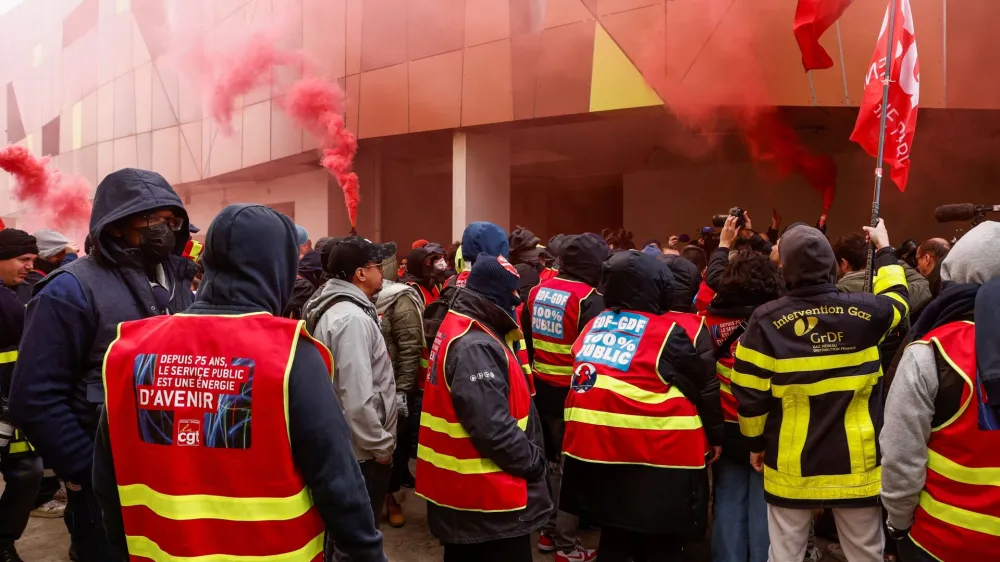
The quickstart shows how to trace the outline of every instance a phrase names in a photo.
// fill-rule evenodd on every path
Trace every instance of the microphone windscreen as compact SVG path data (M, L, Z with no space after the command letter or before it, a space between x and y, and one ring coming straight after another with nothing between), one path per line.
M974 219L976 215L976 206L972 204L952 204L939 206L935 210L935 219L939 222L957 222L970 221Z

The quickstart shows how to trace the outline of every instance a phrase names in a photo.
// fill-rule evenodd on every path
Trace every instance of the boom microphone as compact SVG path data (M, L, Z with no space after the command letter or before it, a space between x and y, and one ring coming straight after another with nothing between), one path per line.
M935 210L935 219L939 222L965 222L974 220L983 216L987 212L1000 212L1000 205L984 205L962 204L951 204L939 206Z

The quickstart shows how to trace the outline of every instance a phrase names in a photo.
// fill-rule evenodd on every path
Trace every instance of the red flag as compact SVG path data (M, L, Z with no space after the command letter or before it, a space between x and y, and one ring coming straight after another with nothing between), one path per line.
M910 165L910 157L917 119L919 96L919 64L914 23L909 0L896 0L896 10L893 41L892 63L886 120L884 159L891 168L891 178L901 191L905 191ZM865 79L866 84L858 118L850 140L859 143L870 156L876 156L881 125L883 82L886 62L889 13L894 0L890 0L873 57Z
M838 20L853 0L798 0L794 23L793 31L803 56L803 65L806 71L817 69L825 69L833 66L833 61L819 42L819 38Z

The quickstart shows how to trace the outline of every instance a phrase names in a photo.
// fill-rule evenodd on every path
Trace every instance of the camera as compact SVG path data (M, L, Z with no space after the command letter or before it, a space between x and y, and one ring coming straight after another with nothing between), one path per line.
M737 217L737 227L741 229L745 227L745 222L744 215L745 211L739 207L734 207L726 214L713 215L712 222L713 226L720 228L724 227L728 217L732 216Z

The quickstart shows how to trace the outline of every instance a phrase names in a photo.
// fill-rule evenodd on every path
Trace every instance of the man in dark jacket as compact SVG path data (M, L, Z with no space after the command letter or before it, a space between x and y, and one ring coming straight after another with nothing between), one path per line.
M15 292L18 288L27 285L26 278L32 271L32 263L38 253L35 238L20 230L7 228L0 231L0 421L10 426L8 410L10 385L23 329L25 311L24 304ZM0 449L0 468L5 486L0 498L0 562L20 562L20 558L14 544L21 536L28 522L30 512L34 508L43 473L42 461L20 431L15 429L10 444Z
M514 478L523 479L527 484L527 500L524 509L494 512L472 511L428 503L428 521L431 533L445 544L444 561L449 562L528 562L532 560L530 534L545 524L552 506L545 480L546 465L543 447L542 424L532 403L525 428L519 427L510 405L513 388L524 389L527 382L511 380L510 376L524 376L519 368L510 366L512 351L501 340L511 341L520 336L513 314L520 300L516 293L519 282L507 260L479 253L463 289L458 289L449 312L470 318L490 332L474 329L452 339L442 357L444 366L436 366L437 357L432 356L432 377L442 370L460 428L448 432L448 436L466 433L477 453ZM428 482L421 478L434 478L434 470L424 477L418 464L417 484L419 493L450 482ZM429 447L424 431L435 433L428 425L421 430L420 448ZM425 394L425 418L433 411L426 406L431 395ZM425 392L433 392L430 381Z
M565 377L567 386L558 386L547 381L539 373L542 368L536 360L536 345L544 345L534 341L536 334L533 330L534 303L530 301L522 308L520 325L523 331L529 359L535 372L535 402L542 418L545 433L546 453L549 463L549 486L557 508L560 495L563 456L562 447L565 426L564 415L566 398L569 391L569 377ZM579 300L576 325L560 326L568 340L605 309L605 303L597 289L601 279L601 267L608 254L608 248L593 237L585 235L568 236L562 246L560 254L561 267L555 278L542 284L536 293L551 285L565 285L565 280L580 283L591 289L589 295ZM580 556L569 560L589 561L593 558L594 552L583 548L576 536L577 518L558 508L540 536L538 548L543 552L557 550L561 551L559 555ZM552 366L571 370L572 359L567 352L560 355L569 365Z
M659 254L656 258L666 264L670 269L675 281L671 311L690 313L695 312L694 302L702 282L702 275L695 263L680 255L669 255Z
M81 561L102 561L116 557L100 526L100 515L90 483L93 452L99 405L104 401L101 370L106 349L116 336L118 323L161 314L179 313L192 304L193 296L190 287L197 265L180 256L189 238L188 221L183 204L168 182L158 173L125 168L108 175L96 189L90 225L92 252L48 276L36 286L36 295L29 303L18 364L12 386L12 415L47 462L67 484L69 509L74 515L65 518Z
M329 370L316 346L300 335L288 376L288 429L294 465L304 479L329 534L353 561L383 562L382 538L375 525L361 473L351 448L350 432L333 390ZM205 274L195 303L186 314L232 316L263 312L279 316L286 304L294 283L298 252L294 226L288 218L264 206L240 204L227 207L213 222L207 234L204 260ZM122 507L116 482L113 454L110 445L107 416L102 414L97 436L94 463L93 486L103 512L108 537L122 554L127 552L122 516Z
M319 288L323 281L323 269L322 254L316 250L308 250L300 260L291 298L282 316L297 319L302 317L302 311L305 304Z

